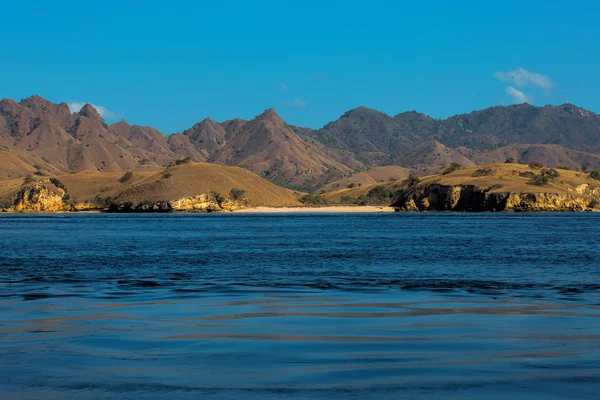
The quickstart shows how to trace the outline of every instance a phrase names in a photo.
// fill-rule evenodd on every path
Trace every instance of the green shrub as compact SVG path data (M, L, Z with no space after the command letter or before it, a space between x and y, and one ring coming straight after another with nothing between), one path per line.
M549 179L547 176L543 175L536 175L527 183L529 184L539 186L543 186L549 183Z
M413 172L410 172L409 175L402 183L407 185L409 187L413 187L417 185L421 182L420 178Z
M35 182L35 179L33 175L29 174L24 179L23 184L29 184Z
M534 178L536 175L535 173L528 171L523 172L519 173L519 176L524 177L530 178Z
M328 204L327 200L324 197L312 194L305 194L307 195L303 195L300 199L301 202L308 205L324 205Z
M556 178L560 177L560 173L554 169L542 169L541 171L541 175L543 175L548 176L550 180L556 179Z
M345 204L355 204L357 203L357 199L349 195L345 195L341 197L340 202L340 203Z
M446 175L451 173L457 170L462 168L462 165L458 163L451 163L442 173L442 175Z
M353 188L357 185L355 183L351 183L347 185L347 188Z
M496 190L504 187L504 185L500 184L494 184L489 187L488 186L488 191Z
M101 197L98 193L92 201L92 203L102 208L106 208L117 207L122 204L123 204L123 201L115 197L109 196L105 197Z
M512 163L514 162L514 158L512 157L507 157L505 161L505 163Z
M6 199L6 198L4 199L0 199L0 210L5 209L6 209L10 208L13 204L11 199Z
M545 169L545 168L541 170L539 175L534 175L528 183L529 184L539 186L543 186L554 180L559 177L560 177L560 173L554 169Z
M528 162L528 166L533 169L539 169L544 167L544 165L538 162L533 161L529 163Z
M210 195L217 203L220 206L226 199L224 196L217 192L211 190Z
M50 178L50 182L55 186L65 191L66 192L67 190L65 186L61 181L56 178L52 177L54 178Z
M493 175L494 171L492 168L486 167L485 168L481 168L474 171L472 175L473 177L486 176Z
M131 171L127 171L119 180L119 182L124 183L128 181L133 177L133 173Z
M229 196L232 200L237 201L241 201L245 200L246 196L246 191L242 189L236 188L232 188L229 193Z
M172 175L172 174L168 172L162 175L162 179L167 179L171 177Z
M596 180L600 180L600 170L595 170L591 172L590 171L589 177Z

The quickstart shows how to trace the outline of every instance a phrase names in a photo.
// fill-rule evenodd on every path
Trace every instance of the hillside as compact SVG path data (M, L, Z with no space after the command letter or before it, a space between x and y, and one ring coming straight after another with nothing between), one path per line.
M129 169L142 170L156 169L166 162L179 158L166 147L164 137L147 128L125 126L121 124L114 127L107 125L92 105L87 104L77 113L72 114L65 103L54 104L38 96L33 96L18 102L6 99L0 100L0 144L6 147L30 153L61 171L80 171L88 169L109 172Z
M54 176L83 171L110 172L139 171L159 171L166 165L182 159L231 166L240 166L281 186L313 191L369 182L364 172L375 167L396 166L413 169L421 176L443 171L450 164L468 166L512 160L520 163L537 162L552 168L563 167L592 170L600 168L600 116L571 104L537 107L527 104L493 107L444 119L435 119L415 111L404 112L393 116L364 107L354 108L318 130L287 125L272 108L250 120L234 119L220 123L207 117L182 132L168 136L149 126L131 125L124 121L108 125L91 105L87 104L78 113L71 113L66 103L56 104L35 95L18 102L8 99L0 100L0 179L10 179L35 174L39 176Z
M46 177L33 176L33 181L25 184L23 179L17 179L0 181L0 202L6 206L21 188L37 184L55 191L57 186L63 188L71 203L96 203L110 199L119 203L126 202L138 203L146 202L172 201L184 198L192 198L200 195L214 193L228 198L233 188L243 195L243 206L261 206L278 207L299 205L298 194L273 184L242 168L202 163L187 163L170 167L164 170L151 172L143 171L131 173L125 181L121 182L126 174L114 172L101 173L93 171L85 171L80 173L57 176L58 186Z
M561 211L582 210L600 207L600 181L591 178L588 174L576 171L533 168L527 165L499 163L461 168L449 173L433 175L421 178L418 183L410 184L405 181L397 181L344 189L322 194L330 204L344 203L349 204L353 203L360 204L371 197L371 201L375 200L375 194L384 194L393 199L389 204L407 211L426 210L460 210L465 211L520 210ZM545 181L536 179L545 175L550 177Z
M377 183L393 181L405 179L409 175L410 171L409 169L397 166L385 166L381 167L377 167L361 172L355 174L349 177L334 181L322 187L321 190L328 192L336 191L341 189L345 189L349 187L358 187L372 185Z
M317 187L321 184L344 175L348 175L354 172L350 168L328 156L321 146L312 144L299 137L278 115L273 109L269 109L254 119L235 126L227 135L225 144L208 158L208 162L226 165L239 165L272 181L308 187Z
M533 152L521 161L536 161L551 167L563 165L578 169L583 165L596 166L597 160L589 154L600 155L600 116L571 104L538 107L527 104L491 107L484 110L454 116L447 119L437 120L417 112L407 112L391 117L381 112L362 107L347 112L338 119L317 130L296 129L328 146L353 152L355 158L369 166L392 164L415 168L434 165L429 163L428 159L441 163L446 159L466 165L483 162L499 161L499 148L517 160L521 157L508 147L527 145L554 146L546 151ZM452 154L439 158L439 145L445 146ZM426 145L425 149L417 147ZM457 151L467 149L471 151Z

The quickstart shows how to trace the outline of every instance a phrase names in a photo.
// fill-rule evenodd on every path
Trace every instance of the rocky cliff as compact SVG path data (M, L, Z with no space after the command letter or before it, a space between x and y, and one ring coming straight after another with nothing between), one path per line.
M586 211L600 208L600 202L598 196L598 189L589 187L589 185L579 187L572 193L530 193L508 192L481 188L475 185L448 185L434 183L419 185L402 190L391 206L400 211Z
M121 203L117 201L107 205L106 211L111 212L211 212L232 211L246 206L243 201L232 200L213 192L190 197L184 197L179 199L168 201L144 201L139 203L125 202Z
M1 210L7 212L29 212L33 213L40 212L65 212L88 211L129 212L207 212L232 211L246 206L245 196L238 194L237 198L229 198L214 192L205 193L194 196L165 201L150 201L132 202L122 201L117 198L105 198L97 197L93 202L77 202L72 200L67 192L66 187L56 178L49 178L24 183L15 194L9 207Z
M26 185L16 193L12 206L8 211L21 212L48 212L65 211L65 203L63 202L64 190L59 188L54 188L55 190L44 185L36 183L37 184Z

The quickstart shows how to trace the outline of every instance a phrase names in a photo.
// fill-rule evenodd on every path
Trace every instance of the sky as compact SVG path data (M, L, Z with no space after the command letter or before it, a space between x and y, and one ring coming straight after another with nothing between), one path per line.
M496 105L526 102L539 105L569 102L600 113L600 53L598 52L600 2L528 1L487 2L483 1L311 1L112 1L20 1L3 3L0 27L0 98L20 99L36 94L55 102L67 102L74 111L87 102L95 105L108 122L124 119L130 123L154 126L166 134L181 131L208 116L218 121L239 117L249 120L271 106L290 124L318 128L361 105L393 115L414 109L439 119Z

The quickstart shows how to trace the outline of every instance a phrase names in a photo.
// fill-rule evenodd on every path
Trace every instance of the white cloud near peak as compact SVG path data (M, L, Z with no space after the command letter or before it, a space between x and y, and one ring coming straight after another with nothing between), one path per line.
M287 107L301 108L305 108L306 106L306 102L303 100L299 98L297 98L292 101L287 101L283 102L283 105Z
M512 83L518 87L531 85L547 90L554 88L555 84L550 78L549 76L538 73L528 71L520 67L519 67L514 70L505 72L495 72L494 77L504 82Z
M507 86L509 87L506 87L505 92L513 98L514 102L518 104L525 103L531 103L531 98L521 91L511 86Z
M117 117L114 113L106 108L107 107L100 106L90 103L98 112L102 118L113 119ZM84 102L71 102L67 104L69 108L72 113L77 113L88 103Z

